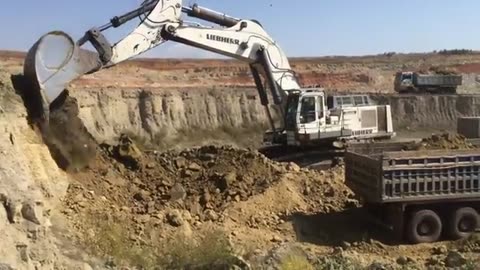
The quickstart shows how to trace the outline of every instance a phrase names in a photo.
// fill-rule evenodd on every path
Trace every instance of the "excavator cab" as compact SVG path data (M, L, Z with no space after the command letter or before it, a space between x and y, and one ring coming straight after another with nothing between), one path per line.
M301 89L303 90L290 94L287 98L287 108L285 114L285 123L286 141L288 145L297 145L300 143L306 142L311 140L311 138L318 137L322 125L324 125L326 121L326 109L324 92L320 89Z
M289 95L287 99L287 104L285 116L285 130L286 136L285 140L287 145L296 146L315 145L355 139L389 138L395 136L393 130L390 106L371 104L367 96L355 95L334 96L335 99L345 100L352 100L353 104L346 104L328 107L327 101L331 97L327 97L323 89L303 89ZM356 99L359 104L355 104Z

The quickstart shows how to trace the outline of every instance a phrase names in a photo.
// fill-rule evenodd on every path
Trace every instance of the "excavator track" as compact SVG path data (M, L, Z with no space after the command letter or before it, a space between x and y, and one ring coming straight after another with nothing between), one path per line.
M382 141L370 143L349 143L345 148L341 149L326 145L303 147L296 147L280 145L265 146L258 149L258 151L267 157L275 161L282 162L294 162L303 167L315 169L325 169L334 166L340 162L346 151L370 151L374 152L383 151L392 151L404 148L415 143L416 142L409 140L411 141Z
M306 148L298 147L287 147L283 145L273 145L271 146L265 146L258 149L258 151L270 159L280 162L294 162L300 166L303 167L319 169L323 169L331 167L335 160L335 158L343 156L344 150L340 149L336 149L333 147L329 147L323 146Z

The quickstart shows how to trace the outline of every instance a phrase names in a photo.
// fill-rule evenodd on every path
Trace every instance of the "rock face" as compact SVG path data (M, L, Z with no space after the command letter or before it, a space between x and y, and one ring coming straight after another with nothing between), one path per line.
M69 267L67 260L63 259L56 244L56 240L52 233L51 228L58 225L53 221L56 217L56 210L61 198L66 192L68 184L68 177L57 165L41 138L28 124L26 118L27 114L19 96L16 95L10 81L1 81L0 86L0 105L3 109L0 113L0 227L1 234L0 239L0 269L53 269L54 265Z
M160 139L175 136L187 130L213 130L226 127L235 128L266 125L268 121L265 111L258 98L256 90L252 89L169 90L91 90L75 89L70 92L77 100L80 108L79 115L89 132L99 141L111 141L122 132L128 131L149 138L156 137ZM422 128L443 129L455 129L457 116L474 116L480 114L480 96L467 95L457 96L443 96L377 95L373 98L380 103L391 105L394 128L398 130ZM257 133L262 134L264 129L257 129Z
M480 96L468 95L436 95L438 96L426 95L413 96L411 95L379 95L374 97L379 103L391 105L394 128L399 129L411 128L412 129L418 128L445 129L451 129L456 130L457 117L462 116L475 116L480 115Z
M153 91L135 90L89 90L85 91L78 89L70 92L76 98L80 107L80 115L90 133L99 140L110 140L121 132L130 131L143 136L152 137L156 135L165 136L190 128L203 129L213 129L225 126L238 127L244 125L263 123L267 121L265 111L258 99L256 90L232 89L191 90L187 91L173 90L157 90Z

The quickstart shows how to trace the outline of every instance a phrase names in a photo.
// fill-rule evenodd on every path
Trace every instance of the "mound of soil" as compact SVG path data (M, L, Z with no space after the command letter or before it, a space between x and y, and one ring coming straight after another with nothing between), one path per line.
M446 149L444 150L451 149L474 149L475 147L470 143L466 139L463 135L457 134L444 133L440 135L433 134L430 138L424 138L420 144L418 145L416 150L435 150Z
M222 213L233 203L245 201L254 196L261 194L281 180L284 175L288 173L293 177L305 181L300 192L307 196L315 197L313 203L322 197L322 205L326 202L330 206L323 210L343 208L347 198L351 193L343 184L343 173L327 172L318 172L302 169L294 163L284 164L272 161L256 151L226 146L207 146L163 153L155 152L141 152L131 139L124 135L120 137L118 145L101 145L101 152L95 164L90 167L89 171L79 174L82 182L97 194L105 196L109 200L115 201L122 206L131 207L133 214L143 215L152 214L164 209L173 208L187 211L199 221L216 220L214 213ZM337 178L325 182L326 177Z
M71 185L64 201L64 212L75 231L70 237L88 245L94 250L104 242L102 235L113 234L108 230L115 224L121 224L122 228L119 234L126 236L113 243L122 246L163 244L180 232L190 236L202 237L205 231L212 231L211 226L223 231L241 245L249 245L255 248L268 248L286 241L294 241L298 236L291 223L297 213L326 214L357 206L358 202L353 199L353 194L344 184L343 166L322 172L303 169L293 163L280 163L270 160L256 151L228 146L216 146L212 145L168 152L141 151L128 136L122 135L116 145L100 145L96 159L86 170L72 174L77 182Z

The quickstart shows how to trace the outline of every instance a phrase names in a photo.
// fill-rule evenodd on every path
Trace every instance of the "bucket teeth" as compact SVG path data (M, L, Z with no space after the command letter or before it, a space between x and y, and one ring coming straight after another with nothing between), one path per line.
M24 94L29 103L38 106L38 110L41 118L48 119L49 105L57 99L73 80L85 74L97 69L101 68L101 63L97 53L85 50L78 47L71 37L63 32L55 31L42 36L33 46L27 54L24 65L24 74L30 87Z

